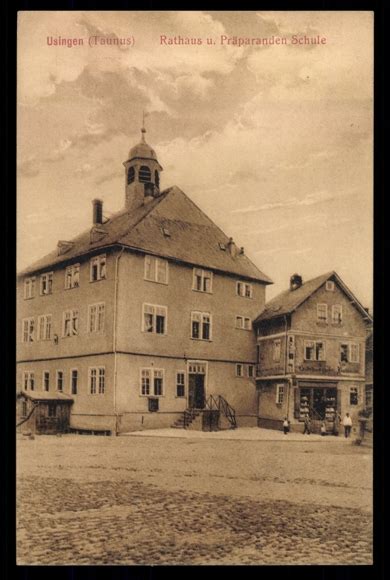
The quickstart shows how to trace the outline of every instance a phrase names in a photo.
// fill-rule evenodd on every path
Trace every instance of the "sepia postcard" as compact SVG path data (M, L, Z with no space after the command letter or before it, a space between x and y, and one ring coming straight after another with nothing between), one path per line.
M17 375L16 379L17 483L17 564L25 566L304 565L365 565L373 563L373 16L370 11L30 11L18 12L17 47Z

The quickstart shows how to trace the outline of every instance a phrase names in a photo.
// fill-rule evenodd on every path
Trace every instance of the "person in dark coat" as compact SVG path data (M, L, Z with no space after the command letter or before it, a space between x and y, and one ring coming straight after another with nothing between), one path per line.
M311 421L309 416L307 415L304 420L304 429L303 434L310 434L311 430Z

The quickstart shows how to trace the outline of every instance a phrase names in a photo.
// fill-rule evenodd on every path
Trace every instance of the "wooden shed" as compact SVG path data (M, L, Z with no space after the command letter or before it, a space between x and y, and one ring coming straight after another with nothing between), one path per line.
M20 392L17 396L17 428L18 432L24 433L28 432L40 434L51 434L64 433L69 430L70 418L70 409L73 402L73 398L66 394L58 392L54 393L48 392L38 392L31 391L27 392Z

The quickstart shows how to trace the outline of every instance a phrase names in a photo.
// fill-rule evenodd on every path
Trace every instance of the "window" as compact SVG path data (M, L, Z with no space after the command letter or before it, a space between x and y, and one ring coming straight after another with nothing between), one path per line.
M211 340L211 317L209 313L195 312L191 312L191 338L201 340Z
M47 295L52 293L53 273L54 272L49 272L51 273L42 274L40 278L40 294L43 295Z
M88 331L91 333L104 332L105 312L105 303L98 303L89 306L89 312Z
M334 324L338 325L342 323L342 306L340 305L332 305L332 324Z
M144 278L147 280L165 284L168 284L168 262L167 260L148 255L145 255L144 270Z
M248 376L249 378L253 378L254 376L254 365L248 365Z
M141 166L139 170L139 181L144 183L151 182L151 170L146 166Z
M61 392L63 391L64 378L64 374L63 371L58 371L60 370L56 371L56 378L57 390Z
M69 289L78 287L79 285L80 264L73 264L75 265L68 266L65 271L65 289Z
M70 385L71 389L70 390L73 395L77 394L78 386L78 370L76 369L72 369L70 372Z
M48 405L48 417L56 417L56 413L57 407L56 403L50 402Z
M162 369L143 368L141 371L141 387L140 394L143 396L163 396L164 392L164 370Z
M44 371L43 374L43 382L42 380L43 386L42 384L43 388L44 391L48 392L50 388L50 375L49 371Z
M31 390L31 391L35 390L35 376L34 372L29 371L25 371L27 372L24 372L23 377L24 390Z
M350 343L350 356L349 358L351 363L355 363L359 362L359 344L355 343Z
M25 279L24 284L24 299L29 299L34 297L35 295L35 286L36 278L32 277L30 278Z
M372 385L366 385L365 388L365 408L369 410L372 410L373 404L373 389Z
M178 372L176 375L176 396L179 397L184 397L185 395L185 373L183 372Z
M20 416L24 417L27 417L27 413L28 411L27 407L27 403L28 402L24 401L22 403L22 415Z
M160 185L160 180L158 171L156 169L155 171L155 184L158 189Z
M283 404L284 401L285 387L283 384L277 384L276 387L276 404L279 405Z
M106 278L106 255L100 255L95 257L90 260L90 281L92 282L102 280Z
M236 291L237 295L248 298L252 298L253 292L253 288L251 284L242 282L237 282L236 287Z
M350 405L358 405L359 401L359 392L358 387L350 387Z
M340 346L340 361L346 363L350 362L351 363L359 363L359 343L341 343Z
M127 176L127 183L130 184L135 181L135 170L133 166L131 166L128 171Z
M89 369L89 378L90 394L104 394L105 390L105 367L93 367Z
M42 315L38 317L38 340L49 340L51 339L52 317L51 315Z
M314 361L325 361L325 346L324 342L316 341L304 341L304 356L305 360Z
M236 376L239 377L243 377L243 364L236 364Z
M331 291L333 292L335 288L335 285L333 281L327 281L326 284L326 291Z
M63 337L66 337L78 335L79 321L79 314L78 310L74 309L75 310L68 310L63 313Z
M27 318L22 320L22 342L26 343L30 343L34 342L34 333L35 323L34 318Z
M163 306L148 304L143 304L143 332L154 333L163 335L167 333L167 307Z
M251 330L251 319L247 317L240 316L236 316L236 328L248 330Z
M273 341L273 361L275 362L279 362L281 357L281 339L277 339Z
M317 318L318 322L327 323L328 315L328 309L327 304L317 304Z
M210 293L212 292L212 282L213 272L205 270L196 268L194 268L193 273L193 290Z

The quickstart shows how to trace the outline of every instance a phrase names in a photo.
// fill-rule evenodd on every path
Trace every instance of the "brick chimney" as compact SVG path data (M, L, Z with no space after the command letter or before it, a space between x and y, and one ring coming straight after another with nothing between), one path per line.
M92 200L93 210L93 225L98 225L103 223L103 201L99 199L94 199Z
M303 277L296 273L290 277L290 291L293 291L301 287L303 282L302 278Z

